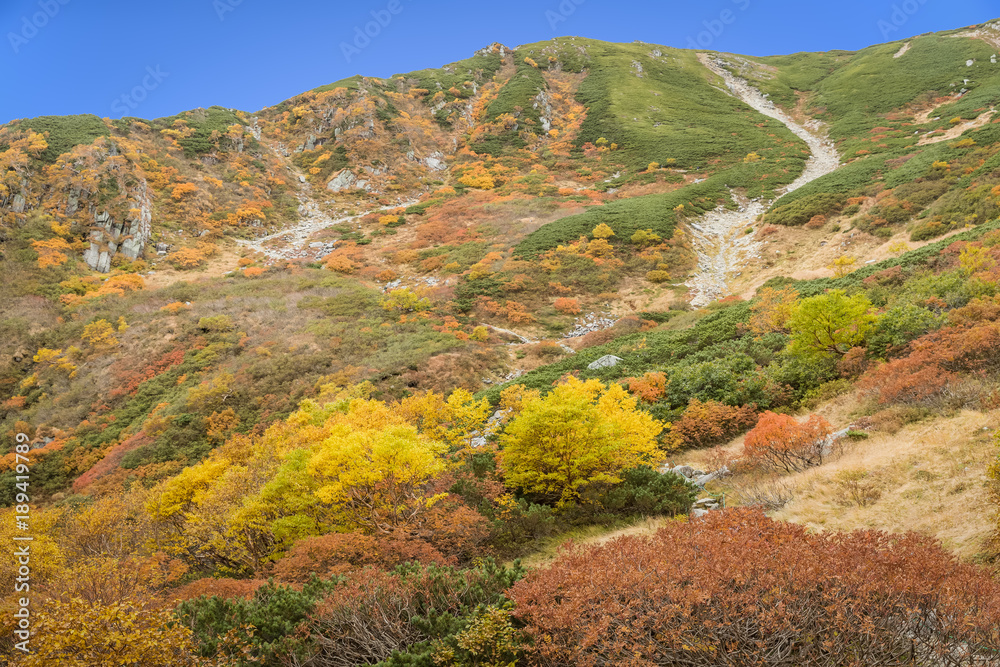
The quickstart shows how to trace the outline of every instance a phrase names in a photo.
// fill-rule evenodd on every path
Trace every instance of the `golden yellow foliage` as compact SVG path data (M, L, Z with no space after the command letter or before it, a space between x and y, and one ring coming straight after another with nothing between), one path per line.
M621 481L618 473L638 465L655 463L659 453L655 438L666 426L637 407L637 400L616 383L607 388L598 380L581 381L571 376L543 399L526 393L521 398L521 413L508 425L502 439L501 461L508 487L517 488L562 504L575 499L586 486L593 484L615 484Z

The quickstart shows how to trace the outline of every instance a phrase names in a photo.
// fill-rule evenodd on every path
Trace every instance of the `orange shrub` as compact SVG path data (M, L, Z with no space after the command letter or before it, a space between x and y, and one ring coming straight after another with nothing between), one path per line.
M827 444L826 439L832 431L830 424L818 415L811 415L804 423L800 423L793 417L766 411L761 415L757 424L746 436L744 442L744 455L750 463L787 472L799 471L811 466L821 464L826 453Z
M197 268L201 266L206 262L206 258L203 252L194 248L183 248L167 256L167 261L178 270L189 270Z
M323 578L329 578L371 566L389 570L399 564L412 561L441 564L446 562L445 557L425 541L405 535L393 536L374 536L357 533L334 533L325 535L305 538L296 542L287 556L277 562L274 569L275 576L280 580L295 583L306 583L314 573Z
M246 267L243 272L246 277L250 278L254 278L258 277L262 275L266 272L266 269L259 267Z
M569 315L578 315L581 311L578 300L574 298L569 298L561 297L556 299L553 305L558 312Z
M536 319L528 310L526 306L516 301L507 301L504 311L507 321L514 323L525 323L532 322Z
M665 374L661 372L650 372L639 378L628 378L627 381L629 391L637 396L641 400L648 403L654 403L665 395L667 382L667 378Z
M531 641L524 646L528 665L627 665L635 667L662 665L763 667L777 662L818 667L850 665L936 664L935 656L951 656L947 664L967 666L993 664L1000 641L1000 586L984 568L962 563L933 540L914 534L894 535L873 531L811 533L801 526L769 519L757 510L742 509L714 512L695 522L672 522L650 537L628 536L597 546L564 550L553 564L530 572L508 593Z
M817 214L810 219L805 225L806 228L811 229L818 229L824 226L827 222L826 217L822 214Z
M190 309L190 306L182 302L172 302L172 303L165 305L160 308L161 311L165 311L174 314L186 309Z
M673 423L671 432L681 439L681 444L690 447L705 447L725 442L757 423L757 415L754 406L733 407L713 400L702 402L697 399L692 399L680 418Z
M889 361L866 374L858 385L882 404L896 403L929 406L947 398L947 390L958 382L963 372L996 371L1000 366L1000 359L995 352L1000 346L1000 323L984 322L970 326L944 328L921 337L910 343L907 356ZM957 321L969 321L969 317L978 314L988 315L991 310L988 302L978 302L956 316ZM960 401L962 397L950 396Z
M266 583L264 580L239 580L227 578L208 578L199 579L170 592L167 596L172 600L186 601L203 596L216 596L224 599L243 598L251 598L256 590Z

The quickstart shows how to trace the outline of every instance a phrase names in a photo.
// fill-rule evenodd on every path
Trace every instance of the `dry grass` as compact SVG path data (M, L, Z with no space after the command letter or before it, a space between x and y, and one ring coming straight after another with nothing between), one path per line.
M966 560L980 553L993 528L992 515L994 511L986 492L986 469L997 453L992 434L997 427L1000 411L987 413L963 411L957 415L909 425L895 434L874 434L867 440L852 443L839 458L822 466L786 477L784 481L792 486L795 497L785 508L773 514L774 518L802 524L817 530L850 530L868 528L897 532L914 531L940 539L947 548ZM844 474L859 471L869 472L871 482L882 493L877 501L862 507L852 501L841 480Z
M772 481L790 489L794 499L779 511L771 513L774 518L801 524L815 530L879 529L891 532L914 531L940 539L945 547L966 560L984 553L986 542L995 527L995 508L988 495L986 470L998 454L993 434L1000 425L1000 410L985 412L967 410L907 425L895 433L872 432L867 440L854 441L842 440L842 448L825 465L773 479L744 474L710 485L712 491L723 492L735 502L738 488L766 485ZM858 417L859 398L853 391L830 400L813 410L831 422L836 429L844 428ZM682 452L671 457L671 464L686 464L708 471L720 452L706 449ZM864 477L862 484L871 494L865 507L852 498L850 478ZM717 449L735 458L740 456L744 445L742 436Z

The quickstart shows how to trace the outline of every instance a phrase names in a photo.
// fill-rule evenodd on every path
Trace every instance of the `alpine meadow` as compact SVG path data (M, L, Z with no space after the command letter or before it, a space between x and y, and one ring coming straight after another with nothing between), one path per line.
M724 53L692 40L689 48L564 36L514 47L497 42L441 67L381 77L355 76L317 87L255 112L213 105L159 118L132 117L133 97L114 99L118 120L88 114L17 119L0 125L0 568L0 661L13 667L307 667L1000 666L1000 109L999 20L862 48L765 56ZM380 36L325 44L328 52L359 63L419 9L399 0L378 6ZM141 89L184 85L180 74L151 65ZM231 0L217 18L228 30L251 9ZM19 35L18 50L42 44Z

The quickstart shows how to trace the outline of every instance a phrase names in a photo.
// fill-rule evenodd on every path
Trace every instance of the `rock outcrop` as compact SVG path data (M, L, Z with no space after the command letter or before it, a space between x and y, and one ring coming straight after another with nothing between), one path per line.
M129 213L124 219L116 220L107 210L94 213L95 226L90 231L90 247L84 252L83 259L94 270L106 273L110 271L112 259L119 253L131 260L141 257L146 244L150 241L152 213L151 197L147 183L144 178L136 188L130 199ZM74 210L77 204L76 197L70 194L69 204Z

